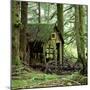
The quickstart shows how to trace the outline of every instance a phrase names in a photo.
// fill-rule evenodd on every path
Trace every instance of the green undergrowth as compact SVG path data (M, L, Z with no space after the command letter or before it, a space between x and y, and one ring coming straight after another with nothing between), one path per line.
M68 75L62 75L50 74L46 74L39 71L35 71L31 69L29 72L28 72L24 70L23 69L23 73L19 74L16 76L12 76L12 89L15 89L13 90L17 89L28 88L44 87L59 86L71 86L74 85L72 86L79 85L86 85L87 83L87 77L83 76L76 72L72 74Z

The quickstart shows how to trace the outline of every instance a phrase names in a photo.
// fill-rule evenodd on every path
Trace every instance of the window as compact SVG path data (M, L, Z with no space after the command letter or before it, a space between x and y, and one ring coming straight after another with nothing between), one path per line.
M52 46L50 44L49 46L46 50L46 58L53 59L54 57L54 48L50 47Z
M56 37L55 33L52 33L52 34L51 38L55 39Z

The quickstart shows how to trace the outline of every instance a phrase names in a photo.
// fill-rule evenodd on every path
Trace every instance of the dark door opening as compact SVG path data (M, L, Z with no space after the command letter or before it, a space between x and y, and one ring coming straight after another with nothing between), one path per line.
M30 54L30 62L29 60L30 64L42 63L43 61L43 48L42 44L44 43L37 41L39 42L29 42L29 46Z
M56 43L57 55L57 60L60 64L60 43Z

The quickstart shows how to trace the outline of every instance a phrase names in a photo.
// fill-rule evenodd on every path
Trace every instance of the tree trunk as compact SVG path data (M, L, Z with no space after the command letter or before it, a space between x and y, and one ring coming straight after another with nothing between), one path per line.
M83 67L81 71L82 74L86 74L86 68L85 55L85 46L84 35L83 37L84 33L84 29L85 23L84 22L84 18L83 14L84 14L83 10L83 6L75 6L75 26L76 40L77 49L78 57L78 61L76 62L81 62Z
M19 65L20 64L19 51L19 39L20 25L20 16L19 18L20 12L20 2L18 1L12 1L12 65Z
M80 28L80 37L81 45L81 49L82 55L81 53L82 58L83 70L82 69L81 73L86 74L87 74L87 64L86 66L87 62L85 59L85 40L84 35L85 23L84 14L84 10L83 6L80 5L79 8L79 14Z
M61 33L62 37L63 35L63 4L57 4L57 22L59 33ZM64 45L62 43L62 60L61 61L59 60L63 66L63 51Z
M49 18L50 10L50 4L48 4L47 16L48 16L47 21L48 24L49 22L49 20L50 16Z
M22 59L25 63L26 50L27 41L26 40L26 29L27 25L26 27L27 23L27 8L28 2L22 1L21 4L21 22L22 24L20 32L20 55L21 61Z
M39 10L38 17L38 22L41 23L41 14L40 5L40 1L38 4L38 12Z
M57 18L58 22L57 20L58 24L58 28L62 35L63 35L63 4L57 4Z

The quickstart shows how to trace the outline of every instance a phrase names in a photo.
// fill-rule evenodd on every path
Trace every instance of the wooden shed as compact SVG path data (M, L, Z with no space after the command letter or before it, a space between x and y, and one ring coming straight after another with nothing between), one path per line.
M27 49L28 52L26 53L29 53L29 65L33 64L37 64L42 63L40 64L45 64L52 60L60 61L60 64L62 64L63 54L62 49L62 45L63 47L64 42L63 38L61 34L57 28L54 24L29 24L27 27L27 42L28 40Z

